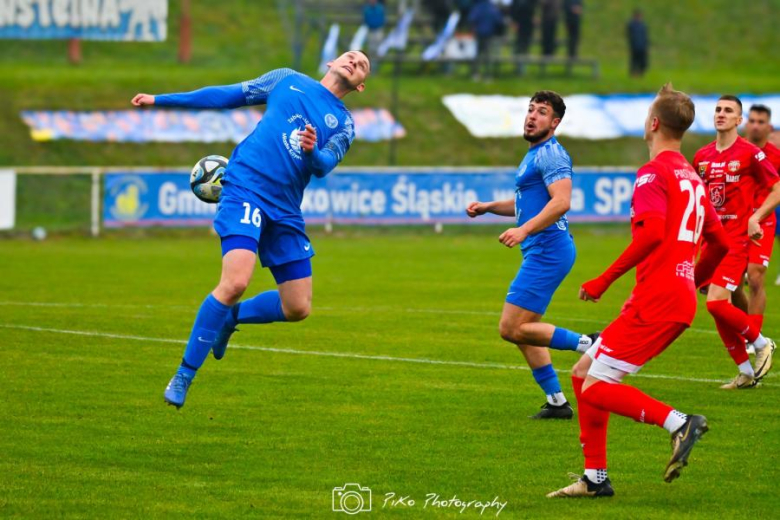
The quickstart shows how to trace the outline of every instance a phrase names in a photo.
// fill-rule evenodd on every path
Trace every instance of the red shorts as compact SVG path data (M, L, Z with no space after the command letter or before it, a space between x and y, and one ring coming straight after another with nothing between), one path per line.
M764 233L763 237L758 241L760 245L755 244L751 241L749 245L749 263L762 265L768 267L772 252L775 238L776 226L776 220L773 218L761 222L761 226Z
M616 320L609 324L601 334L595 345L597 349L592 357L602 363L612 368L628 373L636 373L649 361L660 354L670 345L690 326L684 323L668 321L658 322L643 322L633 311L626 313L621 313Z
M747 268L749 252L749 247L746 245L733 245L727 255L718 266L712 278L711 283L717 286L722 287L732 292L735 291L742 282Z

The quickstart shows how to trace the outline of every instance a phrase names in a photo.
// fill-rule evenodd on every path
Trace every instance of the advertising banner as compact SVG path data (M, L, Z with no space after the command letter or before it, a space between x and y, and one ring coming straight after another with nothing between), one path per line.
M168 0L2 0L0 4L0 38L11 39L71 39L129 41L166 41L167 32Z
M322 223L380 225L442 223L511 223L513 219L491 215L472 220L465 215L465 207L472 201L506 200L514 198L514 170L415 170L389 171L344 170L321 179L313 178L305 193L302 208L306 222L313 224ZM162 173L118 173L106 175L103 216L105 227L143 226L205 226L210 224L216 212L217 205L200 202L190 191L188 172L166 172ZM583 170L575 173L569 219L574 222L612 222L629 220L635 172L628 170Z

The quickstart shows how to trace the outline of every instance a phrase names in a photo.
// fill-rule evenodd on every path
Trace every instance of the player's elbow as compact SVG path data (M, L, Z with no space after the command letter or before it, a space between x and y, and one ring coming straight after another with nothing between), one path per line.
M571 201L570 197L566 197L561 196L561 197L554 197L555 205L556 209L559 217L570 211L571 207Z
M663 236L660 236L654 235L649 237L647 242L649 250L653 250L662 245L663 241Z

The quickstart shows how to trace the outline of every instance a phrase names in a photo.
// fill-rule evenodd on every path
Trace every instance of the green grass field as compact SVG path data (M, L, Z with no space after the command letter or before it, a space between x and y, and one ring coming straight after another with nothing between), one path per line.
M58 238L42 242L0 240L0 257L6 276L0 278L0 416L0 517L144 518L291 518L332 517L331 489L353 481L373 489L373 511L365 516L475 518L479 512L423 508L428 492L459 499L508 502L500 518L771 518L777 509L777 448L780 437L779 385L773 373L763 388L729 394L716 387L736 372L702 308L690 332L630 382L685 411L707 414L711 427L680 479L669 486L661 478L670 451L665 431L614 416L610 430L610 473L618 496L597 501L549 501L543 494L568 483L567 472L582 470L577 422L538 423L527 419L544 401L519 353L498 338L497 322L506 288L519 263L519 252L504 249L496 240L500 228L447 228L440 236L421 230L313 232L316 255L314 313L303 323L244 327L222 361L207 360L182 411L163 405L162 392L178 362L198 303L216 281L220 257L215 237L161 236L140 241L121 234L100 239ZM601 328L615 315L631 287L631 279L620 280L598 305L576 301L577 284L597 274L627 244L626 227L574 227L580 258L549 309L549 320L585 333ZM777 336L779 289L770 286L766 333ZM573 396L567 371L577 358L571 353L554 353L566 394ZM414 508L381 508L387 492L417 500ZM249 292L260 292L272 284L268 273L260 271Z

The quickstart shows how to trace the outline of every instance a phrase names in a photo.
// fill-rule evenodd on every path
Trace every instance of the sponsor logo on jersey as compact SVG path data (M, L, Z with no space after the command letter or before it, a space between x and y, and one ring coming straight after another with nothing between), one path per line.
M291 157L297 160L302 160L300 141L299 136L300 132L304 131L306 125L310 124L309 120L300 114L295 114L286 120L294 127L289 134L286 132L282 134L283 143Z
M699 175L702 177L704 177L706 173L707 167L709 163L710 162L701 162L699 165Z
M726 182L739 182L741 176L739 175L728 175L727 173L726 178Z
M305 92L299 89L292 85L290 86L290 90L292 90L300 93L305 94Z
M759 151L759 153L755 155L755 158L759 161L761 161L765 159L766 158L766 154L762 151Z
M676 266L676 275L679 277L685 278L692 281L694 280L694 264L688 261L684 261Z
M723 206L725 202L725 183L712 183L709 185L710 195L711 201L714 207L718 208Z
M329 128L334 129L338 126L339 122L335 115L329 113L327 114L326 114L324 119L326 124Z
M652 183L655 180L656 176L655 174L645 174L643 175L637 179L635 187L637 188L642 186L646 184Z
M738 171L740 168L741 164L739 160L733 160L735 161L730 161L728 164L728 170L733 173L734 172Z

